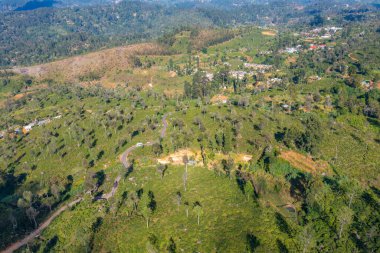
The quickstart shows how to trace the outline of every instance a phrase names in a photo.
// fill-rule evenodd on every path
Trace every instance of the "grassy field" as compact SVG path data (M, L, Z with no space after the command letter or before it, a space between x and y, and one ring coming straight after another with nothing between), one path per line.
M165 251L169 244L169 239L173 239L179 252L191 252L195 251L206 252L249 252L250 246L260 252L265 252L276 249L275 239L287 238L281 232L268 229L273 223L274 212L270 208L262 210L252 199L248 200L239 189L235 181L224 177L216 176L214 172L200 167L189 167L187 191L184 191L182 178L184 171L184 167L178 166L170 166L162 181L154 167L141 165L131 174L130 179L122 183L116 199L110 203L100 204L84 202L73 210L64 214L42 234L44 238L58 237L58 242L53 249L59 251L69 247L78 251L83 251L88 245L80 245L80 240L75 240L75 244L70 242L74 236L80 236L84 239L95 236L94 247L101 252L115 251L144 252L149 248L149 236L154 235L157 239L157 246L160 251ZM153 191L157 206L150 219L149 229L146 225L145 219L139 215L128 215L130 209L124 204L118 205L123 193L129 194L140 189L147 191ZM95 222L97 217L103 217L101 229L94 236L88 223ZM197 224L197 217L192 204L197 201L201 202L203 213L200 217L200 225ZM182 196L181 204L177 206L176 197L176 192L181 192ZM248 241L249 235L256 238L251 246ZM189 211L189 217L185 216L187 207ZM184 203L189 202L188 208Z

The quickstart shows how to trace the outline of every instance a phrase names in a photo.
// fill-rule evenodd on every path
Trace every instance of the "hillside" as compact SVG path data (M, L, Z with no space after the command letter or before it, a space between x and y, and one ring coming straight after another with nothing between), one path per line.
M115 47L110 44L100 50L65 58L51 54L50 49L41 51L53 61L37 65L8 68L0 71L0 249L6 252L279 252L379 252L380 202L380 35L378 13L372 9L362 10L360 4L335 10L341 14L333 20L320 16L330 12L332 7L323 0L314 9L323 8L324 12L308 14L301 7L291 15L300 15L297 23L266 27L252 25L212 28L186 26L166 32L154 40ZM189 9L194 13L212 13L215 18L224 13L223 8ZM153 8L142 17L144 25L149 15L167 16L166 7ZM251 5L234 7L227 18L213 21L222 23L236 14L234 10L247 9L239 18L245 19ZM368 14L367 18L342 21L347 14L350 18ZM121 30L111 22L112 33L119 34ZM90 16L100 18L97 5ZM147 28L154 31L162 22ZM30 54L38 58L38 51Z
M376 6L364 3L356 3L349 6L338 0L331 9L331 1L295 3L287 1L278 1L274 4L267 4L263 1L237 1L212 1L208 2L200 1L187 1L169 4L161 1L139 1L127 0L113 3L100 1L103 4L90 4L94 1L81 1L83 5L73 7L67 2L70 7L65 6L61 8L40 8L28 11L10 11L0 12L0 66L14 66L38 64L52 61L65 57L96 51L105 47L123 46L129 44L144 42L159 38L182 27L215 28L235 27L253 24L266 27L278 25L286 27L298 27L314 25L314 21L323 22L332 26L339 24L345 24L359 20L365 21L377 15ZM358 8L362 12L355 12Z
M52 80L73 83L87 83L101 81L101 78L107 73L128 68L133 66L133 57L141 55L158 55L164 51L163 47L157 44L151 43L147 43L143 44L138 44L127 46L108 49L80 56L73 57L45 64L32 66L33 67L16 67L11 69L16 73L32 76L41 81ZM115 87L116 83L110 86Z

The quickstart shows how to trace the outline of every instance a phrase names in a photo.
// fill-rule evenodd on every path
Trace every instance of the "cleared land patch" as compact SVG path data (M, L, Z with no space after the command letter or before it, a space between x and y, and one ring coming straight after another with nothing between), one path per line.
M184 157L188 156L188 160L193 161L198 165L202 165L202 161L201 152L200 150L182 149L181 149L167 156L157 159L157 162L161 164L184 165ZM209 167L216 162L218 162L221 160L231 158L237 163L242 162L249 162L252 158L252 156L248 154L239 153L227 155L222 153L216 153L214 159L210 162Z
M28 67L16 67L12 70L17 73L26 74L42 80L45 79L56 79L64 81L73 82L81 81L82 82L90 82L94 80L97 80L104 76L106 71L119 68L120 69L131 67L130 57L136 55L149 55L158 54L163 51L162 47L154 43L141 43L143 44L138 44L104 50L80 56L73 57L45 64Z
M316 174L328 173L330 172L330 168L326 161L315 161L310 157L304 155L291 150L288 151L285 151L281 152L280 158L281 158L287 161L293 166L301 170L309 173Z
M272 30L265 30L267 31L262 31L262 34L266 36L276 36L277 32Z

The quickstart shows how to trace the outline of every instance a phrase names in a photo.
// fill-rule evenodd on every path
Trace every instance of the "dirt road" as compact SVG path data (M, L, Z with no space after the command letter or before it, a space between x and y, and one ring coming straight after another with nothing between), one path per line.
M82 197L77 199L62 207L56 211L45 221L39 225L39 227L30 234L23 239L11 245L3 251L1 252L4 253L10 253L14 251L31 241L41 233L45 228L49 226L52 221L64 211L68 208L73 206L83 200L83 198Z
M69 207L71 207L78 203L84 199L81 197L55 211L47 220L40 224L38 228L21 240L14 243L0 253L10 253L18 249L24 245L31 241L36 237L47 227L48 227L53 220ZM113 197L117 190L121 179L120 174L115 180L111 191L97 198L96 200L103 199L107 200L112 197ZM125 168L129 168L130 165L127 159L129 154L134 150L139 147L137 144L132 146L125 151L120 157L120 159L123 164ZM168 114L165 114L162 119L163 127L160 134L161 138L165 137L168 124L166 119L167 119ZM154 141L145 143L145 146L150 146L154 144L159 142L159 140Z

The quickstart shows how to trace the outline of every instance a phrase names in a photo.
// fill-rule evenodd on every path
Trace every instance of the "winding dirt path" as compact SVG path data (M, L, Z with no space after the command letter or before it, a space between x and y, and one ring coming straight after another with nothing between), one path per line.
M49 218L39 225L39 227L24 238L12 244L2 251L0 253L11 253L18 249L24 245L31 241L39 235L45 228L49 226L52 221L64 211L69 208L82 201L84 197L79 197L79 198L71 202L57 210L52 214ZM121 175L118 175L115 180L111 191L95 199L95 200L104 199L108 200L109 198L113 197L117 190L121 179ZM120 159L124 167L127 169L129 168L130 164L127 159L129 154L134 150L139 147L137 144L128 148L120 157ZM168 114L165 114L162 119L163 127L160 134L160 138L164 138L166 134L167 128L168 127L167 118ZM150 146L156 143L159 143L159 139L154 141L145 143L145 146Z
M39 235L45 228L49 226L52 221L64 211L68 208L69 208L82 201L84 199L81 197L77 199L62 207L56 211L45 221L39 225L39 227L27 236L21 240L14 243L4 250L2 253L10 253L14 251L31 241Z

